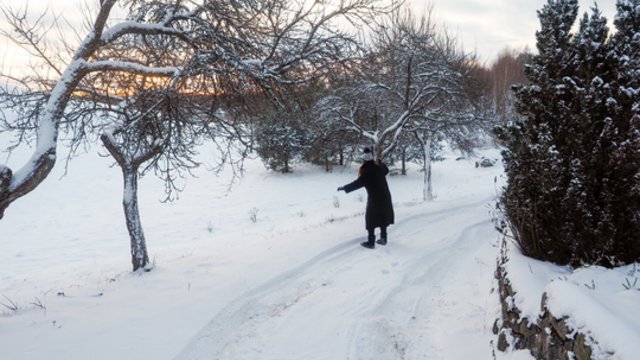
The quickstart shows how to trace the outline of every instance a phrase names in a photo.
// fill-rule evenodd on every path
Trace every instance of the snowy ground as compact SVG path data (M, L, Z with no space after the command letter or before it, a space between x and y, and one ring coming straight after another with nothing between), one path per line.
M640 352L640 290L640 268L637 264L611 269L594 266L575 269L557 266L525 257L513 244L509 244L507 252L509 260L505 267L513 288L517 293L513 303L522 311L523 316L532 319L536 318L540 310L541 293L547 293L547 305L556 318L568 317L567 321L571 328L592 337L588 341L593 351L592 359L638 359Z
M246 176L227 194L228 176L217 177L201 168L175 203L161 204L162 184L152 177L143 178L140 189L141 218L155 270L144 274L130 273L129 245L121 207L121 180L118 168L109 168L110 160L89 153L71 163L68 176L62 178L62 162L38 189L10 206L0 224L0 359L13 359L319 359L493 359L491 327L500 309L493 276L500 239L492 226L490 213L496 194L494 179L502 174L502 167L475 168L473 160L456 161L455 153L434 165L435 202L421 203L421 174L412 169L407 177L389 177L396 213L396 224L389 229L389 245L372 251L358 245L365 237L363 215L366 196L363 190L347 195L335 189L354 179L356 164L327 173L312 166L299 166L293 175L270 174L258 161L249 161ZM498 359L529 359L527 352L496 354ZM20 156L13 156L8 165L22 164ZM638 322L631 322L631 336L637 335ZM497 150L486 150L483 155L496 158ZM205 160L214 156L206 151L202 155ZM634 290L631 300L640 303ZM525 260L513 264L526 266Z

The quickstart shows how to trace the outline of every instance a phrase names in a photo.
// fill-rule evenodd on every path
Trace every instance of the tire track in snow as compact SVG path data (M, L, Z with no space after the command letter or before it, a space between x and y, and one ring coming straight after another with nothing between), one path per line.
M233 301L217 314L175 359L202 359L202 357L220 359L239 359L241 355L234 355L237 346L241 346L241 341L258 337L250 329L262 320L284 315L287 310L318 289L323 283L318 280L312 281L308 276L311 269L315 269L326 263L335 263L337 259L350 257L359 250L357 246L363 238L356 238L333 247L319 254L300 265L280 275L249 291ZM278 299L274 300L269 297L274 294L278 294ZM311 273L318 275L318 271ZM332 273L339 271L333 269Z
M270 356L278 352L278 359L332 359L331 355L323 357L322 347L335 346L347 359L439 359L443 350L439 341L430 341L431 333L438 330L434 323L443 317L434 313L451 304L447 297L447 282L453 279L451 255L469 251L468 237L478 228L487 226L487 216L481 221L460 215L468 212L477 216L477 207L487 204L490 200L482 200L453 208L416 214L400 220L393 228L389 246L369 253L356 246L363 238L356 238L328 249L290 270L249 291L229 304L212 319L176 358L181 360L202 359L259 359L267 348ZM300 337L295 339L281 338L278 331L296 326L301 329ZM475 221L474 225L450 228L448 220L454 218L465 223L471 220ZM304 334L307 330L321 333L314 343L313 334ZM372 262L380 271L376 274L369 274ZM333 337L337 341L333 344L322 343L323 339ZM309 323L319 319L316 327ZM427 227L427 240L422 225ZM307 341L299 346L295 343Z
M483 220L459 230L457 236L444 238L433 244L407 262L400 270L404 274L398 284L387 289L386 293L377 300L377 304L372 308L370 318L359 324L360 338L356 339L351 358L360 359L452 359L447 354L447 342L440 339L444 336L439 334L442 325L452 321L465 321L469 314L461 315L468 306L459 307L459 296L452 294L451 288L457 288L461 270L467 267L458 264L469 260L466 255L473 255L475 248L466 246L470 236L481 229L493 228L488 220ZM489 351L488 342L481 350Z

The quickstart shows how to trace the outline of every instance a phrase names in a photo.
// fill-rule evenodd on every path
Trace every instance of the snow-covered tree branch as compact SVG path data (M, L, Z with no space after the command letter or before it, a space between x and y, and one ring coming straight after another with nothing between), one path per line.
M46 94L46 106L31 103L35 116L37 143L31 159L17 172L3 165L0 186L0 218L11 203L34 189L46 178L56 161L56 148L61 120L69 115L66 111L70 100L84 101L80 93L107 105L128 89L103 87L91 82L92 74L123 73L172 78L164 86L189 86L188 77L207 78L205 91L209 94L223 94L265 92L277 103L281 86L296 84L332 72L333 65L350 59L357 44L349 34L337 30L335 20L342 19L357 25L379 13L397 6L395 0L379 6L378 0L317 1L294 3L271 0L257 3L253 1L122 1L130 13L124 21L113 23L111 14L118 0L102 0L83 40L78 45L64 44L63 49L73 49L67 62L60 62L61 56L49 56L42 35L35 35L33 26L28 22L25 15L6 6L1 8L12 29L4 29L3 35L17 34L16 42L41 61L57 75L57 79L40 74L32 78L26 77L17 82L25 84L39 83L36 91ZM72 118L64 123L72 127L75 123Z
M399 10L390 15L388 22L375 29L370 51L359 64L359 71L354 79L351 74L340 84L336 86L334 93L321 100L317 106L320 121L333 122L347 130L357 132L374 146L377 161L391 153L396 146L402 132L409 128L417 129L431 117L427 115L445 111L454 112L453 103L461 103L468 100L465 88L466 84L467 70L463 64L472 62L473 58L457 51L449 38L439 33L430 18L415 19L409 13Z
M486 120L478 110L479 90L474 87L474 72L477 67L474 56L460 52L454 38L438 31L430 18L416 19L400 10L391 15L387 23L377 28L368 55L359 64L359 71L355 79L350 75L336 86L332 94L319 101L316 108L320 122L328 122L339 128L357 133L373 147L378 161L392 153L402 139L416 139L422 152L425 177L425 201L433 198L430 180L430 164L432 144L438 139L448 139L466 151L473 131L480 132ZM411 132L413 136L401 136L405 132Z
M108 46L126 33L136 34L141 32L140 27L132 26L119 26L117 31L109 31L108 22L112 9L116 4L116 0L106 0L101 2L100 7L89 32L82 42L78 45L69 62L64 69L53 63L50 57L46 56L41 46L40 37L34 36L28 22L17 12L6 7L2 8L5 16L16 33L24 38L15 42L31 49L35 53L60 75L59 78L51 88L40 89L48 94L47 102L37 117L37 144L30 160L22 168L15 172L4 166L1 188L5 190L0 195L0 219L6 209L12 202L36 188L47 176L56 162L56 150L60 121L65 115L65 110L75 90L79 87L86 75L93 72L114 69L125 71L151 73L163 76L170 72L164 68L142 67L132 59L120 62L117 66L113 63L96 61L96 56L103 48ZM163 24L171 22L166 19ZM177 72L172 69L171 74ZM4 34L9 34L7 29Z

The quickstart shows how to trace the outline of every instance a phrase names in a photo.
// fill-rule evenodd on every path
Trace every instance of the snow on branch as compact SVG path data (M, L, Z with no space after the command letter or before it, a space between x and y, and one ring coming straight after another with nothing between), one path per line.
M141 23L134 21L124 21L126 22L119 23L113 26L104 32L100 38L101 42L104 44L108 44L125 35L166 35L175 36L186 40L187 38L183 30L179 30L159 23Z
M160 67L146 66L128 61L116 61L104 60L102 61L97 61L86 64L84 68L87 72L104 71L120 71L144 75L167 76L176 77L181 73L181 69L177 67Z

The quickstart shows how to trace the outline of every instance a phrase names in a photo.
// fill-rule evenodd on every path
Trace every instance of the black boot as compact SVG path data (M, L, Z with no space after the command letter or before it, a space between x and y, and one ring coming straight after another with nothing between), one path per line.
M373 249L375 248L375 242L369 241L365 241L367 242L361 242L360 245L366 248Z
M369 241L363 242L361 244L362 246L370 249L374 249L375 247L375 235L374 235L370 232L369 231L368 240Z
M387 236L386 227L382 227L381 230L381 238L378 240L376 242L381 245L386 245L387 243Z

